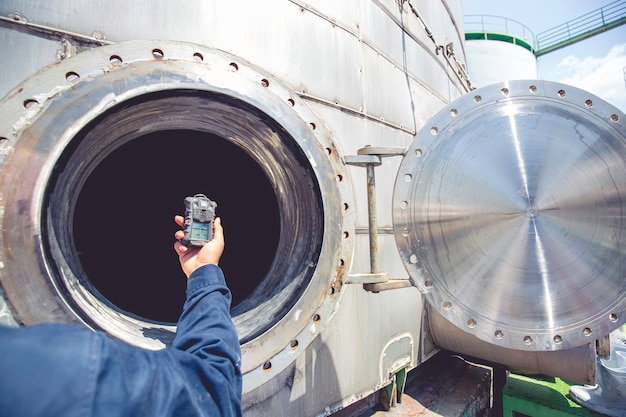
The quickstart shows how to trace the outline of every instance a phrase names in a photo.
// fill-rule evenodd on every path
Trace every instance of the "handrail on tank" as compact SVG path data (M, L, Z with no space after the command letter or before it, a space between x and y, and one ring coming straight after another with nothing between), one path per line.
M503 35L508 35L513 38L521 40L530 45L533 50L536 49L535 35L527 26L516 20L500 16L490 15L464 15L464 28L466 33L473 32L478 32Z

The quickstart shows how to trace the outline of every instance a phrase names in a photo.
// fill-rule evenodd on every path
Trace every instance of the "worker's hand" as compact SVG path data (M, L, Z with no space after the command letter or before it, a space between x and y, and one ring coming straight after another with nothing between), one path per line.
M224 249L224 236L220 218L214 218L213 239L208 243L202 247L186 246L179 241L184 237L184 231L180 230L175 233L175 237L178 241L174 243L174 248L179 257L179 260L183 271L188 278L196 269L204 265L211 264L217 265ZM184 218L178 214L174 219L179 226L184 227Z

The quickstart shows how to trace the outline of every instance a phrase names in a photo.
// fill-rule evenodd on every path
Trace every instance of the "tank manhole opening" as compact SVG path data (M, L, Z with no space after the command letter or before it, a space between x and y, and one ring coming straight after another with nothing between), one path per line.
M55 164L55 173L48 186L44 222L47 226L46 250L59 293L80 319L105 330L119 338L141 338L158 333L158 339L166 342L183 306L186 282L172 247L177 226L173 220L173 215L184 213L184 197L201 192L214 199L225 230L226 248L220 263L233 294L232 314L243 344L260 335L280 320L303 295L314 273L323 242L324 218L320 188L309 160L294 137L275 120L256 107L233 97L216 93L185 90L162 92L141 96L120 104L90 122L65 148Z
M224 271L236 305L251 294L269 270L277 248L280 230L278 208L274 191L262 169L240 148L217 136L200 132L177 130L151 133L121 146L105 158L88 177L77 199L73 221L73 236L80 261L89 280L106 299L121 309L152 320L176 323L185 297L186 281L172 247L177 226L173 222L173 214L183 214L185 196L202 192L218 203L217 213L222 219L226 234L227 246L220 263Z

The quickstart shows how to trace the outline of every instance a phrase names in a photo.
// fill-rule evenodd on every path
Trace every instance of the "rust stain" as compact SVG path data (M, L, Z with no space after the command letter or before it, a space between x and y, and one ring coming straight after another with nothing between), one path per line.
M342 279L345 272L345 264L343 261L336 269L336 276L337 278L332 282L331 286L332 294L336 294L339 293L342 287L343 283Z
M9 92L8 99L9 100L23 92L23 87L21 87L17 89L10 93Z

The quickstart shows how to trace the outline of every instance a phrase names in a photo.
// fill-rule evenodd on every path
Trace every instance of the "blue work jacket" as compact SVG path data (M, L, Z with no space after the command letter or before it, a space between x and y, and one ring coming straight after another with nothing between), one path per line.
M113 339L101 332L95 332L78 325L60 324L41 324L19 328L0 327L0 416L28 417L33 416L56 416L69 417L104 416L108 417L173 416L179 417L202 416L241 416L241 398L242 382L240 369L241 353L238 338L230 314L231 295L220 268L214 265L205 265L194 272L188 280L186 299L172 346L158 351L141 349Z

